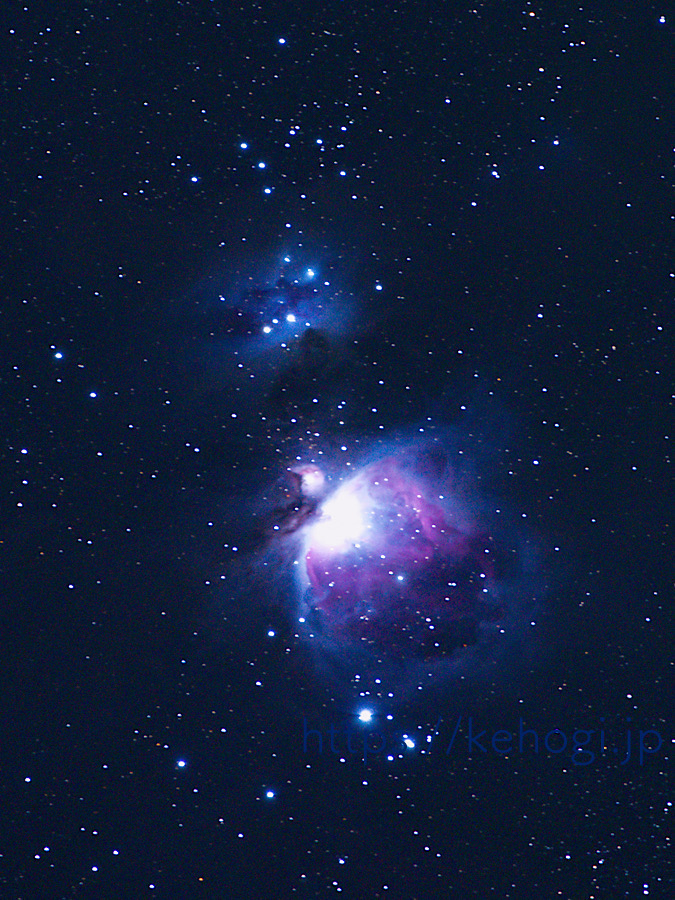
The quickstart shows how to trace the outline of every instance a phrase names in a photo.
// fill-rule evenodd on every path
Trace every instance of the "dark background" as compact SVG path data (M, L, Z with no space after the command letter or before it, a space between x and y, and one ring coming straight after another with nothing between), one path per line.
M666 7L562 4L234 4L201 1L74 3L6 3L1 19L2 337L2 690L0 895L7 898L270 897L672 897L668 744L672 738L670 478L672 253L672 24ZM418 427L448 428L507 507L527 514L541 588L533 627L505 659L392 710L388 734L414 734L416 746L393 759L302 753L303 717L315 728L358 726L347 689L249 589L231 548L247 531L258 503L312 427L321 434L307 452L339 441L328 407L347 398L350 448ZM223 341L212 317L217 298L248 283L267 287L286 251L331 279L330 378L307 370L296 382L297 432L285 426L272 386L286 363L255 340ZM524 719L540 732L606 727L617 741L589 766L575 766L566 755L445 752L460 713L491 732ZM659 752L621 764L629 729L657 729L664 739Z

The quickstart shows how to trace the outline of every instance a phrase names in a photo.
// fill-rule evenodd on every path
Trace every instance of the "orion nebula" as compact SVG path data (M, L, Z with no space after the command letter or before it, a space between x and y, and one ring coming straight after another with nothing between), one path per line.
M277 311L305 302L316 305L316 315L333 305L332 292L314 290L313 277L291 291L286 281L255 291L249 303L275 314L259 336L271 342L265 351L250 352L251 338L234 347L244 360L241 390L249 399L248 435L263 434L272 453L255 456L241 489L251 492L251 515L240 518L251 523L248 552L239 561L252 580L232 575L247 598L242 615L260 602L274 619L285 618L289 643L308 649L319 670L330 673L332 683L360 693L402 697L424 684L442 682L449 673L474 674L520 640L523 620L535 594L532 543L509 503L508 485L497 485L498 438L504 429L501 414L478 396L469 405L454 398L455 418L450 405L420 392L414 384L399 382L396 371L385 372L374 357L379 338L374 331L348 334L348 316L336 317L334 332L316 328L311 319L291 322L296 335L289 339ZM419 419L422 405L434 407L434 415Z
M278 541L290 543L294 552L288 558L294 574L295 599L287 599L288 612L297 617L301 633L322 655L375 676L382 671L392 688L393 671L402 667L417 677L426 666L436 674L455 669L512 627L527 592L523 573L524 561L513 533L488 517L485 506L470 498L453 474L450 454L436 442L401 446L331 479L315 464L298 465L289 470L290 501L274 526Z
M311 616L321 627L375 649L394 651L405 657L439 656L476 640L480 623L499 617L499 605L491 593L494 582L492 539L475 529L459 529L442 493L433 495L421 478L408 470L406 455L401 458L390 456L371 464L340 485L324 504L318 517L308 528L305 536L304 575L308 583L306 598Z

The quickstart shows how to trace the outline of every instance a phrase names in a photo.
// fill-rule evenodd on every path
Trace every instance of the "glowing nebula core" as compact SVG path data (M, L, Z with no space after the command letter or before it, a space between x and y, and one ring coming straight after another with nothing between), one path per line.
M475 527L466 527L466 515L459 515L456 503L440 492L434 495L430 481L417 472L419 460L402 454L389 456L366 466L332 492L305 527L302 563L308 621L323 635L376 651L394 652L405 658L432 659L477 642L481 628L499 618L502 610L495 593L495 541Z

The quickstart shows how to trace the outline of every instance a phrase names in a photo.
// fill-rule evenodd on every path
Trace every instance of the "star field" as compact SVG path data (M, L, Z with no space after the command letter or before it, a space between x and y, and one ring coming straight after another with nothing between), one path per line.
M0 896L8 898L387 897L615 898L672 896L671 456L673 255L672 21L667 7L652 3L628 11L562 4L263 4L173 0L75 3L12 5L2 27L3 322L0 570L4 584L3 739L0 745Z

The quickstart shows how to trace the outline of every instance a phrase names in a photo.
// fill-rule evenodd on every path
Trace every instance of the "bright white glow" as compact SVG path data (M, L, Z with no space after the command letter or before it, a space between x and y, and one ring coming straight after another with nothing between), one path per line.
M293 314L288 314L286 318L286 321L290 323L295 323L296 321L296 316Z
M365 531L367 526L363 512L362 505L352 486L340 488L326 503L323 507L321 517L311 530L311 544L325 550L341 551L358 541Z
M264 326L262 330L264 334L270 334L272 330L270 326Z
M270 790L267 790L265 796L269 799L273 799L275 796L274 791Z
M314 277L315 273L316 272L312 269L310 268L308 269L307 270L307 277L311 278L310 279Z
M367 709L362 709L359 713L358 719L362 722L370 722L373 716L372 711Z
M323 493L325 486L325 477L323 472L316 466L312 464L308 464L297 467L293 467L291 470L300 476L301 481L300 484L301 491L304 495L316 497Z
M54 354L54 358L58 360L62 359L63 357L63 353L59 351Z
M413 749L415 746L415 742L410 738L406 736L405 736L403 741L405 745L408 749Z

